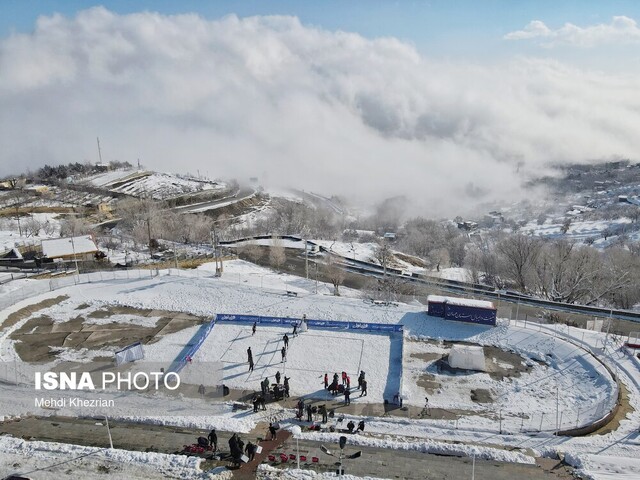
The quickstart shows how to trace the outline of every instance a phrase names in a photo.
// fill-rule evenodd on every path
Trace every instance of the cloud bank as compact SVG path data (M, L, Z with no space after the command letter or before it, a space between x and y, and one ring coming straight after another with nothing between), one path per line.
M549 29L542 21L536 20L532 21L522 30L511 32L503 37L508 40L528 40L533 39L541 41L544 45L549 47L562 44L583 47L592 47L597 45L618 44L634 44L640 42L640 29L634 19L624 16L614 16L610 24L599 24L586 27L582 27L569 23L556 30Z
M32 34L16 34L0 40L0 175L55 163L98 159L94 137L100 136L104 160L140 161L149 168L163 171L208 173L209 177L258 177L264 182L353 197L366 201L407 193L416 212L429 216L456 213L481 201L520 195L522 178L540 173L549 162L586 161L620 156L638 158L640 142L635 126L640 124L640 82L637 78L582 71L548 60L517 59L497 65L478 65L430 60L411 46L392 38L367 39L352 33L328 31L303 25L295 17L228 17L210 22L196 15L165 16L153 13L118 15L100 7L83 11L73 18L58 16L40 18Z

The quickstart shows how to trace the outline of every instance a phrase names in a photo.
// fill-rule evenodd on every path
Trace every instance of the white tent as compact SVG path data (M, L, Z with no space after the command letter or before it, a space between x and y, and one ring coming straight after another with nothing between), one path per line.
M454 345L449 354L448 360L451 367L469 370L486 371L484 352L481 346L458 345Z

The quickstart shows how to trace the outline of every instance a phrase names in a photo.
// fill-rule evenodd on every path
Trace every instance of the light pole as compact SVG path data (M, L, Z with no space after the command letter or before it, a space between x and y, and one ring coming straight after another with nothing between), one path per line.
M309 279L308 260L308 243L306 239L304 240L305 244L305 276L307 280Z
M105 414L105 420L109 438L110 446L111 449L115 448L113 446L112 438L108 421L108 418Z
M72 247L76 272L78 278L79 280L79 270L75 248L74 237L72 236L70 240Z
M216 276L221 276L223 271L222 260L219 254L218 247L218 238L215 226L215 220L212 224L211 240L214 252L214 257L216 272Z
M340 454L339 455L337 464L338 468L337 473L340 478L343 474L344 476L343 458L355 459L360 457L363 452L359 451L345 457L344 454L344 448L346 444L347 440L347 436L341 436L339 439ZM336 455L331 452L323 445L321 445L321 451L326 454L330 456L336 457Z

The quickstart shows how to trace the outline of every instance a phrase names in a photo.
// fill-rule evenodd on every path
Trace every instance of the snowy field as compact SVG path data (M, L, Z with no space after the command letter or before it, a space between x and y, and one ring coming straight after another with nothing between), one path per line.
M12 312L47 298L66 295L70 298L45 312L57 322L67 321L84 308L116 305L191 313L209 318L218 313L274 316L345 321L356 321L405 325L402 378L405 404L422 405L426 391L416 381L423 373L434 373L432 363L419 355L446 353L445 341L462 341L498 347L520 356L530 370L519 377L496 382L485 373L470 373L452 383L441 377L441 390L429 396L434 408L457 408L474 412L455 421L367 417L367 433L353 440L367 445L435 452L479 453L498 460L500 454L515 461L529 461L519 453L495 449L501 446L529 449L539 455L562 453L590 479L637 478L640 443L637 429L640 422L640 371L638 362L610 342L604 349L603 334L566 327L558 328L502 322L498 327L461 324L426 316L424 306L401 304L395 308L367 304L346 288L344 298L326 295L330 288L320 283L319 294L314 294L315 282L276 273L241 261L225 262L225 274L215 279L207 267L194 271L165 271L156 277L105 280L66 287L23 300L0 312L0 323ZM326 395L321 384L324 373L348 371L354 384L359 369L366 370L370 396L351 400L380 403L396 387L389 387L400 374L400 357L395 357L399 342L390 335L311 330L291 340L287 363L279 361L283 333L291 331L282 327L260 327L253 337L248 326L236 324L217 324L187 369L197 370L198 362L223 362L225 384L241 389L258 390L261 379L278 371L291 377L292 395ZM175 398L143 398L132 395L125 400L116 416L146 422L250 431L262 417L233 412L230 405L188 399L182 412L162 417L151 415L164 403L175 406ZM597 353L617 372L629 391L632 410L613 433L590 437L556 437L551 434L558 422L563 428L603 416L618 392L605 368L586 351ZM167 335L144 349L148 358L169 363L177 358L199 329L192 327ZM19 416L33 411L33 391L22 378L20 387L10 386L1 390L2 415ZM0 331L0 359L16 364L28 374L27 366L17 358L9 335L28 321L28 317ZM487 406L474 405L464 396L469 388L489 389L495 402ZM142 322L154 323L153 315L145 320L123 315L109 318L125 326ZM247 372L246 349L251 346L256 365L253 373ZM298 433L303 439L331 433ZM20 280L19 286L40 284L38 280ZM8 293L19 291L11 283L1 287ZM77 355L73 360L88 361L92 355ZM12 455L22 455L23 447L13 447ZM283 295L288 290L298 291L297 298ZM207 417L188 415L195 409ZM292 414L284 413L283 426ZM272 409L268 415L283 415ZM104 320L92 319L98 325Z
M224 365L224 383L230 387L260 391L259 382L268 376L272 382L277 371L290 378L292 396L306 396L330 399L330 394L324 390L323 381L324 374L328 373L330 381L334 373L346 371L355 387L360 370L367 372L368 386L368 395L356 401L380 403L386 398L390 400L398 389L401 372L400 362L389 362L392 344L399 354L401 339L398 334L392 337L388 334L339 332L311 330L290 338L286 362L281 362L281 350L285 333L291 336L292 330L288 327L259 327L253 337L250 325L217 324L193 360L193 367L197 368L199 362L221 361ZM252 350L255 365L253 372L248 372L247 350L250 346ZM354 393L353 401L357 400Z
M161 173L152 173L152 174L130 180L123 184L112 189L113 191L135 196L146 194L151 195L152 198L162 200L181 195L205 191L211 192L222 191L227 188L227 184L189 178L182 178L171 174Z

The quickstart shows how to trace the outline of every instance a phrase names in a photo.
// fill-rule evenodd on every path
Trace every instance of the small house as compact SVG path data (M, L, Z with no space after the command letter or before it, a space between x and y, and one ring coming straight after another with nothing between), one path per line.
M64 262L71 261L90 261L94 260L96 255L99 251L94 240L92 235L81 235L83 236L68 237L46 240L42 240L42 250L43 256L50 261L60 261Z

